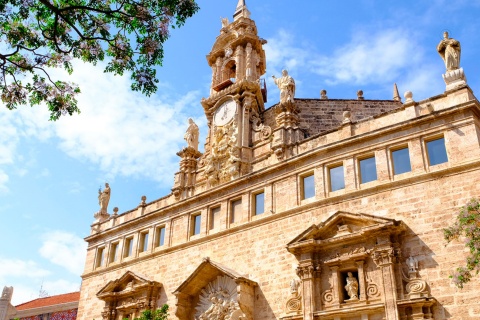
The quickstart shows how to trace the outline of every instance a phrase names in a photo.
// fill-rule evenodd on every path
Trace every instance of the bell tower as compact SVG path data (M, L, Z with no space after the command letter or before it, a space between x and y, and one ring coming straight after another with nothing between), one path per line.
M251 147L253 130L258 127L266 98L266 92L265 81L259 77L265 74L266 68L265 52L263 46L267 41L258 36L255 23L250 17L250 13L244 0L239 0L231 23L227 18L222 18L222 26L211 51L207 56L207 61L212 70L212 78L209 98L203 98L201 102L208 121L209 130L205 147L205 153L198 169L203 169L203 177L209 187L232 180L249 172L253 156Z

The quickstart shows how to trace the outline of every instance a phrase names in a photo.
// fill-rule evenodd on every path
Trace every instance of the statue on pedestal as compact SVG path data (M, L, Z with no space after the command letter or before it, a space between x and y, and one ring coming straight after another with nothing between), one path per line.
M105 187L103 191L102 192L99 188L98 193L98 197L100 209L99 213L102 214L107 214L107 210L109 202L111 189L110 188L108 183L105 183Z
M199 129L197 125L195 123L192 118L188 118L189 124L189 126L186 131L184 138L186 140L188 147L192 148L196 151L198 151L199 137Z
M282 73L282 77L278 78L274 76L272 76L276 85L277 85L280 90L280 103L292 103L294 102L295 90L295 83L294 79L290 76L288 74L287 70L283 70Z
M461 49L460 42L454 39L450 38L448 33L446 30L443 35L444 37L437 46L437 50L444 62L447 70L447 72L459 69L460 63L460 59Z
M349 300L357 300L358 298L358 293L359 285L357 280L350 271L349 273L348 271L348 277L347 275L345 289L350 298Z

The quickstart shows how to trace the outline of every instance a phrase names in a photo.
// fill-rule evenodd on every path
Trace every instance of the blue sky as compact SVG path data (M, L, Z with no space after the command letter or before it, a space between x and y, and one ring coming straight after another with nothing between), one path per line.
M14 304L37 298L41 285L50 295L79 290L84 264L86 245L82 239L89 234L94 212L98 211L97 190L107 180L112 190L109 213L115 205L123 212L136 207L144 194L149 202L168 194L173 183L173 174L178 168L178 157L174 154L186 145L183 139L188 117L193 117L200 128L202 146L207 130L200 99L208 95L211 73L205 58L209 52L221 27L220 17L232 17L237 0L198 0L201 10L181 28L172 31L171 38L165 45L164 66L158 70L160 85L157 95L147 98L129 90L129 75L118 77L103 73L102 64L96 67L75 62L75 71L69 80L78 83L83 91L78 103L83 113L50 123L45 107L23 107L11 112L0 106L0 285L14 286ZM462 44L461 63L471 88L480 93L480 19L480 0L386 1L382 0L329 1L309 0L246 0L261 37L266 38L268 106L278 102L280 94L271 80L271 74L279 75L285 67L297 82L296 96L300 98L318 98L322 89L327 89L329 98L355 99L357 90L362 89L366 99L391 99L393 83L397 82L401 95L409 89L417 101L442 93L446 89L441 76L446 67L435 49L445 29Z

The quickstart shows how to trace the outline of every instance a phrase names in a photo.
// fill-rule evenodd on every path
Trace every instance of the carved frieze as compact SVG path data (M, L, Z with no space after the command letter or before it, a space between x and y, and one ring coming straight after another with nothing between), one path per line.
M243 319L244 315L239 306L237 296L237 285L229 276L218 276L215 280L209 283L201 292L199 296L199 301L195 309L195 320L218 320Z

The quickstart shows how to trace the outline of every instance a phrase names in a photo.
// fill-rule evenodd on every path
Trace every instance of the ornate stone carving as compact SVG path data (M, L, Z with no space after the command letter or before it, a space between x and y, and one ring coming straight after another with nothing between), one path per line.
M211 150L204 160L205 166L204 173L210 186L213 186L219 183L230 181L240 176L241 170L242 160L240 157L240 149L237 142L238 136L238 129L236 120L233 121L221 127L214 127L214 137Z
M270 138L272 134L272 130L270 126L266 126L262 123L260 117L259 119L258 114L252 114L250 118L250 120L252 123L252 130L255 132L259 132L262 140L266 140Z
M325 290L322 294L321 296L323 304L328 305L332 304L334 300L333 287L331 286L330 285L329 289Z
M414 257L410 256L405 263L408 269L408 276L406 276L402 268L402 274L403 280L407 283L406 288L407 295L409 299L425 297L429 297L429 294L427 284L418 274L418 260Z
M380 296L380 292L379 292L377 284L375 284L373 280L367 275L366 277L367 287L366 293L368 298L371 299L379 298Z
M195 310L195 320L218 320L243 319L244 316L238 304L237 289L236 283L229 276L218 276L215 280L209 283L201 292L199 296L199 301Z
M396 253L394 248L393 247L389 247L389 248L380 249L373 252L372 258L376 265L379 267L391 264L395 262L396 262Z
M180 164L180 170L175 174L174 181L174 185L172 191L174 195L177 200L191 196L194 194L194 190L196 178L196 173L198 161L197 159L203 154L196 150L192 147L186 147L176 154L181 157Z
M141 311L145 309L154 309L160 292L161 284L155 281L149 280L137 275L128 270L121 278L108 282L97 294L97 298L105 302L105 306L102 313L102 318L106 320L113 320L117 318L117 314L121 315L121 318L138 316Z
M301 312L302 308L302 299L301 295L299 291L300 282L296 279L292 279L290 283L290 296L287 300L286 304L285 305L285 313L288 314L298 314Z
M298 266L296 270L297 275L303 280L308 279L314 278L315 277L319 277L320 273L320 268L318 265L314 264L307 264L309 265Z

